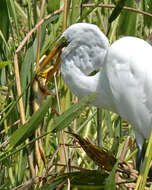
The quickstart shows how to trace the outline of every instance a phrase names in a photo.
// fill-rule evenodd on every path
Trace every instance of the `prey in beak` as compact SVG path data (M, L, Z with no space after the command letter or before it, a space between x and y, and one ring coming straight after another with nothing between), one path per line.
M60 64L60 57L62 52L62 48L67 46L68 44L67 40L66 39L66 38L61 36L58 40L55 45L52 49L49 54L44 60L39 69L38 74L40 76L46 79L46 84L47 84L49 80L57 70L59 68ZM45 66L49 64L48 63L52 61L53 59L57 54L58 54L57 58L54 64L55 65L52 65L46 69L44 70ZM43 69L44 71L42 71Z

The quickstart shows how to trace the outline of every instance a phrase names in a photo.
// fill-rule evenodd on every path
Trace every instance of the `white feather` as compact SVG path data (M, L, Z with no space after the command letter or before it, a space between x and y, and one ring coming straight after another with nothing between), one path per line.
M69 44L65 49L62 54L61 73L66 83L74 94L81 98L93 92L99 93L96 99L93 103L93 105L110 110L117 113L129 122L134 127L137 143L139 147L142 147L145 138L148 140L152 126L152 100L151 102L152 94L152 47L145 41L135 37L124 37L115 42L110 47L107 37L101 32L97 26L91 24L79 23L80 24L75 24L68 28L62 35L68 40ZM88 76L88 74L96 69L100 69L100 72L93 76Z

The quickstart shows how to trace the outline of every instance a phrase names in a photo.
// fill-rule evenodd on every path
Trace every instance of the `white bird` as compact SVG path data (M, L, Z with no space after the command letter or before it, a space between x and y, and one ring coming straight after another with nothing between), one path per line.
M61 73L65 82L74 94L80 98L81 98L93 92L97 92L97 96L95 100L92 104L98 107L107 109L118 114L132 125L134 129L137 147L138 147L137 164L137 169L140 170L143 159L142 151L144 140L149 138L152 126L152 52L152 47L144 40L134 37L124 37L116 41L110 46L107 38L96 25L84 23L78 23L71 26L66 30L64 32L59 39L53 54L54 55L65 46L66 47L61 55ZM90 73L96 70L101 70L93 76L89 76Z

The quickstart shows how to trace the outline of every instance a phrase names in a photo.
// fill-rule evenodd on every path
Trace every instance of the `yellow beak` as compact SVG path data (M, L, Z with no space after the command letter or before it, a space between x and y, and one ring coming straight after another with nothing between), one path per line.
M49 54L44 60L40 67L41 76L44 76L47 80L46 79L47 83L49 80L57 70L59 68L60 64L60 58L62 50L63 47L67 46L67 41L63 36L62 38L58 40L56 44L52 49ZM53 60L53 59L58 53L58 56L54 65L46 69L45 71L41 72L44 67L51 61Z

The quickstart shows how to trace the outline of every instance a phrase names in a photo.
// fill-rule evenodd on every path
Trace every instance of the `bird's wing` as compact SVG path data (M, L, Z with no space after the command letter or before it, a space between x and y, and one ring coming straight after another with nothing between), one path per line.
M113 97L113 100L116 107L117 113L121 115L125 119L133 125L136 133L140 134L144 138L148 138L150 134L150 130L152 126L152 66L152 47L146 42L140 39L132 37L125 37L115 42L109 49L107 53L106 60L106 71Z

